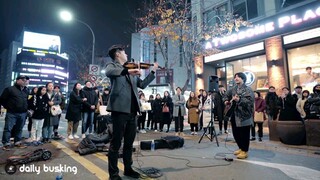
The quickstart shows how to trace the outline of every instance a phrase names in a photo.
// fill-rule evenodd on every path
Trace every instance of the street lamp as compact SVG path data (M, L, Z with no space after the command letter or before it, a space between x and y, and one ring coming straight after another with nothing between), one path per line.
M60 14L60 18L65 21L67 21L67 22L72 20L73 19L78 22L84 25L89 28L92 34L93 39L92 48L92 62L90 63L94 64L94 59L95 43L95 36L93 31L91 27L86 23L78 19L74 18L73 18L72 14L68 11L61 11Z

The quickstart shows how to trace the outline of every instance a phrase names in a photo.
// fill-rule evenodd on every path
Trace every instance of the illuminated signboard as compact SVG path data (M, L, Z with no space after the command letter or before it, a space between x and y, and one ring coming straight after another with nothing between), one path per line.
M56 52L60 53L61 41L59 36L37 33L32 32L24 31L23 42L23 47L30 48L42 49Z
M279 34L282 33L289 32L292 27L296 30L297 26L303 25L306 26L310 25L310 21L315 20L318 20L318 23L315 21L315 25L319 24L320 16L320 6L318 2L316 6L305 8L301 13L296 13L293 10L292 13L287 13L284 15L278 16L274 18L269 18L273 20L266 21L251 28L247 28L240 31L227 36L215 38L212 41L212 45L215 47L230 45L230 44L238 42L241 40L248 40L256 38L261 38L273 35L277 33Z
M29 85L36 86L42 86L49 82L53 82L57 85L59 85L62 91L67 91L67 85L69 75L68 70L68 60L61 57L56 54L44 53L45 56L40 56L36 55L32 49L23 50L17 55L16 72L21 75L26 75L30 77Z

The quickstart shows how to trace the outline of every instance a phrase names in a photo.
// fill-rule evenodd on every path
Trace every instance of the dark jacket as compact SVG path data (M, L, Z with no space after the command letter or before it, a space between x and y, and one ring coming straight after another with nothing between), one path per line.
M96 93L93 89L93 88L84 87L82 90L81 97L82 98L87 98L87 101L83 102L83 106L82 111L85 112L93 112L96 110L94 109L89 108L93 105L96 107L96 106L98 102L98 97Z
M34 113L32 117L34 119L43 119L47 117L48 117L49 113L49 107L48 103L49 99L47 95L46 94L42 96L38 96L34 95L29 99L29 109L35 110L34 111Z
M153 101L152 106L153 114L153 118L154 122L158 123L162 122L162 101L161 99L157 99L157 98Z
M306 112L307 116L306 118L309 119L320 119L320 91L317 91L316 88L318 86L320 86L320 84L318 84L313 88L313 92L307 100L305 104L304 108Z
M277 94L274 92L268 92L265 98L266 104L266 114L270 115L274 117L274 120L277 116L279 111L278 101L279 101Z
M173 108L172 98L168 96L164 96L163 100L162 98L162 108L164 105L167 105L169 107L169 111L168 113L162 112L162 119L162 120L164 124L168 124L171 123L172 118ZM162 110L162 109L161 107L161 112Z
M214 115L217 116L219 121L223 120L224 105L223 98L224 94L222 94L219 92L216 93L216 92L213 93L214 97L214 106L215 104L214 108L215 106L214 111Z
M167 105L169 107L169 111L172 116L173 110L173 105L172 98L170 97L163 96L165 97L162 99L162 105Z
M102 102L104 106L107 106L108 105L109 95L110 94L103 93L102 98Z
M288 94L285 98L281 99L283 98L279 97L279 101L278 104L280 108L279 122L280 121L291 121L300 120L300 115L296 108L296 99L290 94Z
M255 111L260 112L264 112L266 107L266 104L264 99L260 98L255 98Z
M81 120L81 110L83 102L80 93L81 95L81 91L78 96L77 93L73 91L70 94L69 103L66 114L66 119L69 121L77 122Z
M253 124L254 98L254 94L251 88L243 84L241 87L235 86L227 91L223 100L226 101L230 101L234 95L238 94L240 98L240 100L236 103L234 111L236 126L239 127L248 126Z
M153 70L143 81L137 76L133 76L129 75L128 70L123 67L119 62L115 61L108 64L106 68L106 76L110 78L111 83L111 87L110 96L107 108L108 111L114 112L131 113L135 113L131 111L135 111L140 112L140 102L138 96L138 87L142 89L146 88L151 81L155 78ZM133 110L130 108L132 107L136 108Z
M5 88L3 92L0 97L0 104L2 104L7 111L7 112L12 113L26 113L28 109L28 99L29 91L27 87L24 87L22 90L19 85L16 84L13 86Z

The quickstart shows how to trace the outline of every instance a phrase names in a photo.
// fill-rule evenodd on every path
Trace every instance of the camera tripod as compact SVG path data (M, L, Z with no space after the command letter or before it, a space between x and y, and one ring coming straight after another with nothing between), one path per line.
M217 136L213 122L214 122L213 117L213 111L212 113L213 107L213 100L212 96L214 95L211 95L211 106L210 110L211 112L210 121L207 126L204 130L204 131L198 143L200 143L205 135L212 143L213 139L214 138L215 138L217 145L219 148L219 143L217 137ZM208 130L208 134L207 132Z

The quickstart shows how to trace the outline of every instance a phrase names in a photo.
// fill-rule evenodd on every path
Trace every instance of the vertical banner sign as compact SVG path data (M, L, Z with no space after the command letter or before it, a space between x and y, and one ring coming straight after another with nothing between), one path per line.
M101 66L97 65L90 64L89 67L89 75L96 75L96 76L100 74L100 67Z

